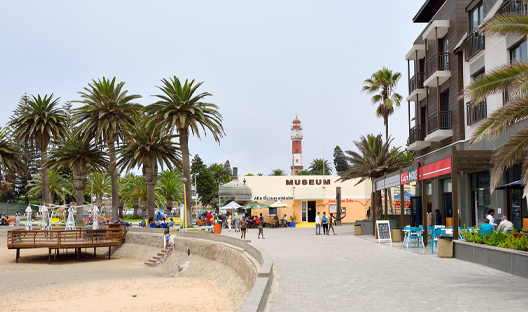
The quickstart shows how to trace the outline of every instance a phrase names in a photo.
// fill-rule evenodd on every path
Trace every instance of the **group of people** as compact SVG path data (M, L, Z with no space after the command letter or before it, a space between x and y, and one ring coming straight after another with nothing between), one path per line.
M330 228L335 236L336 234L334 228L334 223L335 219L332 213L331 212L329 218L324 211L322 217L320 216L320 212L317 212L316 218L315 219L316 231L316 235L329 235L329 234ZM323 229L323 234L321 234L321 226Z
M514 229L513 224L513 223L508 220L506 215L502 215L501 220L501 221L498 226L495 222L495 220L494 216L495 212L494 209L490 209L487 216L484 220L484 222L480 227L480 231L486 235L491 233L495 231L496 227L498 232L510 232Z
M166 219L163 215L159 220L154 220L154 218L153 217L149 218L149 220L148 222L150 227L153 228L169 228L173 226L174 226L174 221L172 217L170 219Z

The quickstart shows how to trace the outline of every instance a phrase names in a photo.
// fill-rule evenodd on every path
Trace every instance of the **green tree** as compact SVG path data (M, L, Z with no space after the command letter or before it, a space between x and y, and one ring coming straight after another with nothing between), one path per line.
M4 178L3 173L8 172L14 174L18 173L23 174L28 171L27 167L23 162L21 158L21 154L19 151L20 147L16 143L11 140L10 133L9 129L0 127L0 179Z
M119 147L118 151L120 158L117 164L121 173L125 168L128 173L133 167L142 168L143 177L147 187L147 209L149 218L154 216L155 202L155 187L158 176L158 163L163 168L164 164L171 170L175 168L181 169L181 153L178 144L173 140L176 136L164 132L165 128L157 128L152 124L148 126L139 118L136 125L127 126L125 143Z
M78 133L69 133L60 141L57 147L51 150L50 155L50 159L45 166L51 170L58 170L69 167L72 171L73 187L75 190L76 205L80 207L84 202L84 198L83 193L86 187L87 181L88 165L96 170L103 170L108 164L108 158L104 152L97 146L93 142L90 138L83 137ZM77 224L80 225L84 224L83 214L77 211Z
M344 181L352 179L360 179L355 185L359 184L366 180L372 180L380 177L387 173L398 170L407 164L402 156L402 152L397 148L390 148L391 140L383 142L382 135L376 135L370 134L361 137L359 141L354 141L357 151L347 150L345 158L351 165L346 171L340 172L338 181ZM382 215L381 191L377 191L376 200L376 216L378 217Z
M286 172L284 170L280 169L274 169L270 172L269 176L286 176Z
M249 173L244 176L254 176L254 174L250 173Z
M67 118L63 109L59 107L59 98L54 99L52 93L50 96L46 95L42 98L40 95L27 97L24 94L8 124L13 130L13 135L16 140L27 145L35 141L37 149L41 152L41 172L43 193L42 194L42 199L45 204L49 203L53 200L48 197L50 193L47 169L45 167L48 158L47 149L50 142L57 141L61 138L67 136Z
M468 87L465 94L471 101L472 105L476 105L487 97L497 94L502 95L505 91L509 96L508 101L481 122L479 127L471 139L471 145L486 137L490 140L501 137L507 137L507 141L494 150L491 160L493 164L490 182L490 189L493 193L505 170L517 163L523 163L521 177L524 187L524 195L528 194L528 158L524 157L528 146L528 126L520 122L528 119L528 95L526 91L526 78L528 74L528 61L520 60L492 69ZM520 14L497 15L483 24L480 29L488 37L512 35L526 37L528 33L528 16Z
M0 198L2 202L6 202L8 203L12 201L15 197L15 192L12 183L1 181L0 184Z
M334 150L333 157L334 155L334 166L336 170L337 173L345 171L348 169L349 165L345 159L344 158L344 154L340 147L337 145Z
M168 212L174 207L173 202L176 201L178 206L179 203L183 203L183 183L181 180L181 173L173 170L165 170L160 173L155 190L156 190L163 199L164 197L164 203Z
M212 175L203 162L201 158L196 154L192 161L191 172L194 178L197 174L196 180L197 188L197 192L200 202L205 206L211 206L215 200L218 194L218 185L215 184L215 181Z
M297 175L310 175L313 174L309 171L305 169L303 170L298 172Z
M101 80L93 80L80 93L82 100L73 102L82 103L82 106L73 110L73 115L72 122L79 125L80 132L84 135L106 143L107 144L110 160L109 169L111 177L112 193L112 217L117 220L119 203L118 186L118 176L116 164L116 153L115 144L119 139L123 140L126 127L134 123L133 118L138 110L142 109L141 105L132 102L142 96L138 95L129 95L127 90L123 90L124 82L116 83L116 77L111 80L104 78Z
M232 180L232 174L229 170L225 169L223 165L221 164L214 163L210 165L208 169L211 173L216 184L224 184Z
M229 159L228 161L227 159L223 166L230 178L231 178L233 173L231 167ZM228 183L230 181L229 179Z
M186 201L187 213L191 215L191 176L188 144L190 132L200 139L200 128L205 132L207 128L217 142L225 135L222 124L222 116L218 111L218 105L203 102L204 99L212 94L205 92L199 94L195 94L197 89L202 85L202 82L195 84L193 79L190 83L187 79L183 85L175 75L171 80L162 79L163 86L157 87L162 91L162 95L155 95L159 100L145 108L150 117L150 123L172 131L174 129L178 131L182 154L183 170L183 175L186 179ZM189 219L187 225L190 225L191 220Z
M47 198L50 198L50 202L47 204L53 204L54 195L60 198L64 195L73 193L73 184L69 176L65 175L53 170L47 170L48 178L48 193ZM43 183L41 175L37 173L30 182L27 187L29 188L28 193L30 195L34 195L41 198L43 197L43 191L47 190L43 187Z
M395 72L385 67L374 73L370 78L365 80L362 90L370 94L374 94L371 99L373 105L379 104L376 110L376 116L383 118L386 132L385 140L388 141L388 117L394 113L394 107L400 107L400 103L403 98L401 95L395 92L396 87L398 82L401 77L401 73Z
M331 175L332 173L332 167L331 169L329 162L328 164L328 160L321 159L315 158L310 165L309 170L312 175Z
M35 147L34 141L28 144L21 146L14 144L10 145L18 149L20 157L18 159L24 164L27 169L26 171L16 172L13 174L13 178L14 188L17 195L17 202L22 195L25 199L25 203L29 205L29 197L25 195L27 195L27 189L26 187L33 176L41 171L41 166L40 153Z
M122 187L122 195L123 193L122 201L128 205L132 204L132 205L135 210L134 214L137 218L137 206L141 207L144 211L147 206L148 196L148 188L143 176L138 176L131 174L127 174L126 178L126 183ZM154 202L157 207L163 200L163 199L158 192L154 192Z
M100 208L102 208L102 199L105 195L107 196L112 194L111 179L107 172L99 171L92 171L88 176L89 188L85 188L85 194L90 194L90 196L95 196L96 200L96 205Z

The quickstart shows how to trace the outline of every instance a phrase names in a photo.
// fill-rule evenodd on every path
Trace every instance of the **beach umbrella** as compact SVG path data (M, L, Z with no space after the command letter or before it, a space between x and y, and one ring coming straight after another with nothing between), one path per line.
M283 207L288 207L290 206L285 203L279 200L280 201L277 201L271 205L270 206L270 207L275 208L281 209L279 208Z
M409 200L413 195L414 197L414 195L406 191L404 191L404 200ZM400 198L400 194L399 194L395 196L394 195L394 199L395 199L399 200Z
M269 208L269 206L261 203L256 202L258 201L254 201L244 205L243 208L246 209L254 209Z
M519 180L500 186L496 187L497 190L512 190L523 189L524 187L522 184L521 180Z
M243 207L243 206L240 205L234 201L232 201L226 205L222 207L221 208L221 209L225 209L227 210L231 209L235 209Z

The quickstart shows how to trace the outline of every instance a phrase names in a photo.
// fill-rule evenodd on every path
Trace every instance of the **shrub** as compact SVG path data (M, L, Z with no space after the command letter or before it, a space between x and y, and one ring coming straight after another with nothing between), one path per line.
M480 244L487 244L485 245L524 251L528 251L528 238L524 234L520 237L515 237L514 234L515 232L510 233L498 232L493 232L487 235L483 234L480 230L475 231L467 230L463 230L461 233L465 240L468 242Z

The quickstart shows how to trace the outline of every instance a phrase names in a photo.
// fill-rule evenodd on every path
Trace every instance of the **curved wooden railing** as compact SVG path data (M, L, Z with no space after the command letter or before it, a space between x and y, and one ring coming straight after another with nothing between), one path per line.
M7 247L10 249L33 248L81 248L100 247L117 246L122 244L124 240L125 232L124 228L113 228L111 229L98 229L56 230L47 231L37 230L32 231L22 230L12 230L7 232Z

